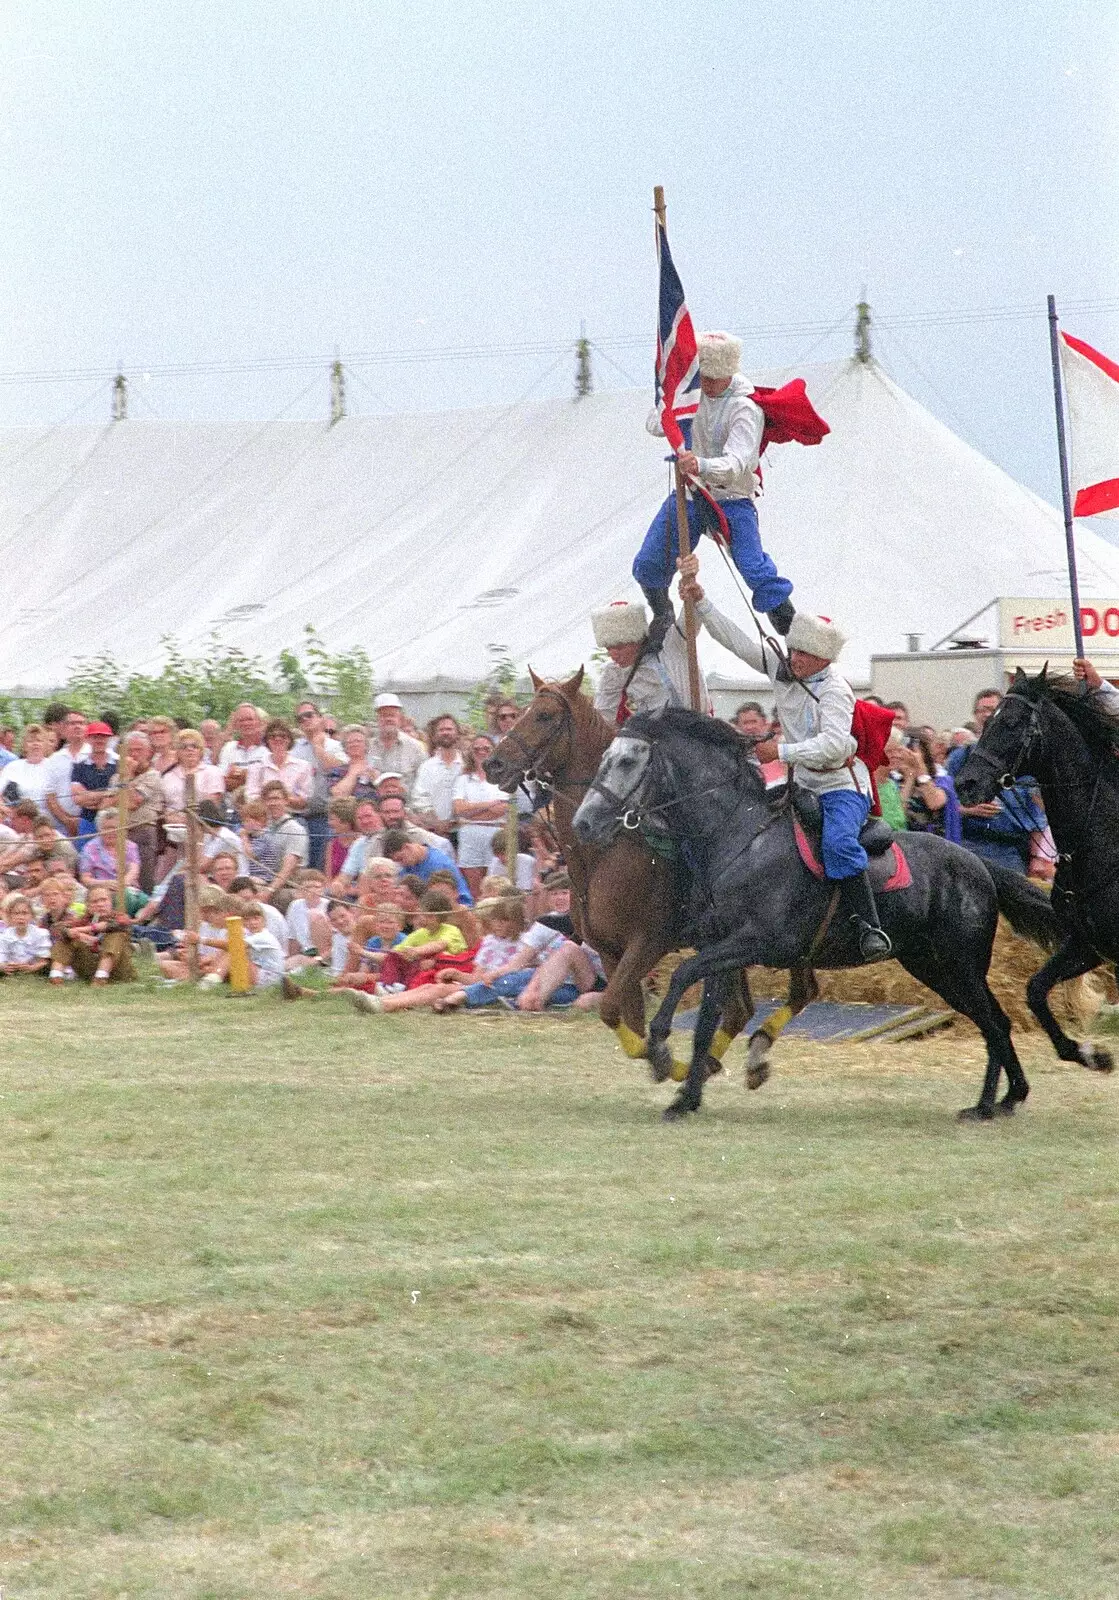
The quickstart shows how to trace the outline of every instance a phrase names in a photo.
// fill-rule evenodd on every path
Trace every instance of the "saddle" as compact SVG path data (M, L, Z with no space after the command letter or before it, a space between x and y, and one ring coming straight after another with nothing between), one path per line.
M870 816L860 831L859 841L870 859L869 868L872 886L876 894L909 887L912 881L909 865L897 842L895 831L880 817ZM795 840L803 864L817 879L824 880L826 876L822 863L821 845L823 817L819 796L794 783L792 790L793 822Z

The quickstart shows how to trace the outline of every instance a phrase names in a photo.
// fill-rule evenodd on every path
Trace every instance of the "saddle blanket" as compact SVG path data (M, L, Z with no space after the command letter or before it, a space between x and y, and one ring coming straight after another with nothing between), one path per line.
M910 887L912 883L912 875L905 856L895 840L883 854L870 856L869 873L872 887L876 895ZM819 880L826 881L826 876L818 851L818 845L814 844L799 819L794 818L794 835L800 857L805 867Z

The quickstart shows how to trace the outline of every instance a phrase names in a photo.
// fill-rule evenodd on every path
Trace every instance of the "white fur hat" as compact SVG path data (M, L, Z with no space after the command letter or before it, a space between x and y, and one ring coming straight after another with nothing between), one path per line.
M840 629L828 618L797 611L788 632L786 643L790 650L800 650L832 662L837 659L846 641Z
M699 369L702 376L714 378L731 378L738 372L741 352L741 342L728 332L710 331L697 334L697 349Z
M643 604L626 601L615 601L606 607L592 612L592 625L596 645L602 648L642 642L648 630L647 614Z

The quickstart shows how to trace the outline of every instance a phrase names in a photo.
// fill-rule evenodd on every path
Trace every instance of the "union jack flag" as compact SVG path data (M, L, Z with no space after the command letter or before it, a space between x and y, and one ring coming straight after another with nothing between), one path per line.
M701 395L696 339L680 279L673 263L663 222L658 215L656 222L656 239L659 273L659 311L655 373L656 404L665 437L676 453L690 445L690 424L697 411Z

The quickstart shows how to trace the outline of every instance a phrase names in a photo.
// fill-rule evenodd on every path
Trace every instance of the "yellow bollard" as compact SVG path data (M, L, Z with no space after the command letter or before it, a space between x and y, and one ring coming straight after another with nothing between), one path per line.
M248 994L252 987L247 953L244 939L242 918L236 916L226 917L226 923L229 963L229 982L231 993L238 995Z

